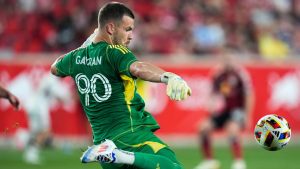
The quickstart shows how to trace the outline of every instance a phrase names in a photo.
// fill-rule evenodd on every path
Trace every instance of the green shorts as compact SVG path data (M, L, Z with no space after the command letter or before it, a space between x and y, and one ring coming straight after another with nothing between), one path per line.
M113 140L117 147L120 149L132 152L139 152L151 154L160 155L166 157L175 163L179 165L181 165L177 159L176 158L175 153L171 150L167 144L162 141L151 131L147 129L146 129L135 132L127 134L115 140ZM101 164L102 168L105 169L139 169L136 167L128 165L108 164Z

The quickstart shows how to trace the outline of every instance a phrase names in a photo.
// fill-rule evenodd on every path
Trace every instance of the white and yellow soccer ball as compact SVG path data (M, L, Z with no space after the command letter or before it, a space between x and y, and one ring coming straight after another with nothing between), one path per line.
M279 116L275 114L272 114L264 116L257 122L254 132L255 139L259 145L260 145L267 150L272 151L276 151L281 149L286 146L289 142L291 137L291 129L286 119L281 116Z

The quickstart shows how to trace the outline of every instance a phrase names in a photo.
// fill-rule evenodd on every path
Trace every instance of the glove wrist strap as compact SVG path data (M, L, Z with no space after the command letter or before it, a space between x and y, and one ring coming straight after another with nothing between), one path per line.
M168 82L170 78L170 77L174 76L172 77L177 77L181 78L179 76L173 73L169 72L166 72L162 74L161 77L161 82L166 83L164 84L168 84Z
M166 85L168 82L169 78L170 77L165 74L167 73L163 73L161 76L161 82L165 83Z

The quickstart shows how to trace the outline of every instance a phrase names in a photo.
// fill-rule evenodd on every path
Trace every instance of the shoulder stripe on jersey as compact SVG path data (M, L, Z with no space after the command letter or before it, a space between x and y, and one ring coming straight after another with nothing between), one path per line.
M127 52L121 48L120 47L116 47L114 48L119 50L124 54L128 53Z
M125 47L121 45L116 45L126 51L126 53L127 53L131 52Z
M131 52L128 50L128 49L121 45L109 45L110 48L118 49L120 51L124 54Z

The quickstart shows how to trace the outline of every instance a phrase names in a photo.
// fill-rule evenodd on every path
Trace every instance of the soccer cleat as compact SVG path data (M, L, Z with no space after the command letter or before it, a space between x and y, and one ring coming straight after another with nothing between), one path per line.
M115 154L113 151L115 148L116 150L116 146L111 140L107 140L107 138L104 142L98 145L94 145L88 148L83 154L80 159L82 163L99 162L98 161L102 163L114 163L116 159Z
M232 165L231 168L234 169L246 169L246 164L244 160L235 160Z
M220 164L219 161L215 160L206 160L202 162L193 169L218 169L220 168Z
M25 151L24 155L24 159L26 163L37 165L42 163L41 162L39 156L39 149L37 147L33 146L29 146Z

